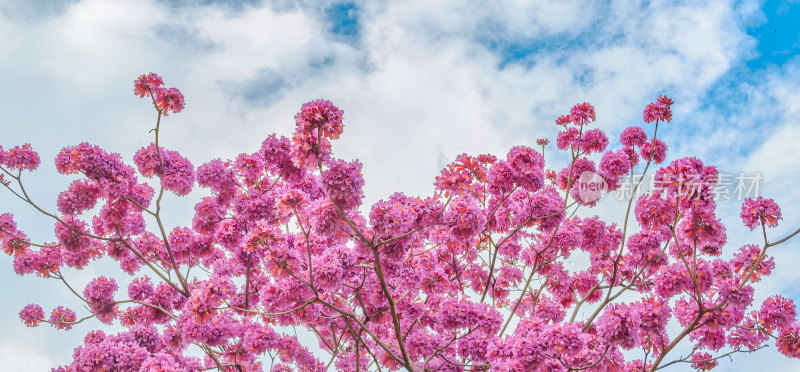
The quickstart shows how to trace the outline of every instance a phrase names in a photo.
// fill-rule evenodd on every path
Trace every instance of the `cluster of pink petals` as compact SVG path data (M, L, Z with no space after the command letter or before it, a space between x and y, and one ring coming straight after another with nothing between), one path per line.
M800 358L800 322L795 321L783 328L776 339L776 346L779 352L780 352L787 356L795 358Z
M59 194L57 205L59 211L64 214L70 215L79 214L84 211L94 208L98 200L101 196L101 189L96 183L90 180L76 180L72 182L67 190Z
M104 276L100 276L89 283L84 290L83 295L97 318L105 323L109 323L114 319L117 314L117 307L114 295L118 288L115 280Z
M82 253L90 249L96 242L88 236L89 230L85 222L73 216L67 215L62 218L62 222L57 222L55 225L55 235L61 245L66 250L78 254Z
M574 124L579 126L587 124L596 120L595 109L590 103L584 102L585 103L578 104L573 107L570 112L570 117L573 123Z
M364 182L361 173L362 164L357 161L351 162L347 162L340 160L328 161L328 167L322 174L322 182L325 191L329 198L341 209L348 210L359 206L363 197L362 189Z
M781 211L779 206L771 199L760 197L746 199L742 205L742 209L740 215L744 224L752 230L761 225L766 225L770 227L776 227L781 217Z
M152 97L156 107L160 114L167 115L170 110L174 113L178 113L184 109L185 105L184 95L176 88L167 88L163 87L164 83L162 78L158 75L154 73L150 73L146 75L142 75L135 81L134 88L134 93L140 97Z
M337 139L343 131L343 127L342 120L343 112L331 102L327 100L315 100L302 105L300 112L295 115L295 119L298 131L310 134L315 130L319 130L319 134L329 139Z
M586 154L598 153L603 152L606 148L609 142L608 138L602 130L598 129L590 129L582 133L579 149Z
M28 247L30 246L27 242L27 237L22 231L18 230L17 225L11 213L0 214L0 244L4 252L9 255L14 255L26 252Z
M457 155L456 161L450 164L441 171L441 175L436 177L434 184L438 193L442 192L446 197L476 192L482 188L481 183L489 182L487 167L497 162L497 158L491 155L480 155L476 157L465 154ZM536 164L542 164L536 158L541 156L534 151L524 146L518 146L515 151L514 147L509 153L509 160L512 156L516 159L517 171L522 171L522 177L526 178L527 182L535 182L536 174ZM505 164L509 166L508 170L516 177L519 175L510 164Z
M691 367L698 370L703 371L711 370L716 367L718 363L709 353L703 352L698 352L693 354L691 359L692 363Z
M600 175L609 183L609 190L612 191L618 189L620 185L620 179L629 173L632 167L629 155L621 149L614 151L609 151L604 154L599 164Z
M68 308L61 306L59 306L53 310L48 320L55 328L60 329L69 330L72 328L72 324L76 321L76 315L74 311Z
M295 184L301 181L304 177L307 169L296 166L292 158L292 141L285 137L278 137L273 134L265 139L262 143L260 151L261 156L264 161L267 170L276 174L288 183Z
M28 143L23 145L14 147L4 151L2 147L0 147L0 165L7 167L10 170L21 170L32 171L38 168L41 162L38 153L32 150L32 146Z
M516 178L514 170L511 167L506 161L497 161L489 168L488 175L489 192L495 195L506 195L514 190Z
M195 171L194 167L189 160L183 157L177 152L161 148L156 149L155 145L152 143L147 147L141 148L134 156L134 162L137 166L140 173L146 177L151 177L155 175L160 177L164 189L174 192L177 195L186 195L191 191L195 181Z
M544 184L544 160L543 156L531 148L524 146L515 146L507 153L507 163L511 171L515 178L515 183L526 190L531 192L536 191L542 188Z
M574 105L568 115L564 115L557 118L556 124L565 126L570 123L574 124L576 126L581 127L595 121L596 119L596 115L594 106L586 102Z
M764 300L758 313L761 320L761 324L769 329L779 329L792 323L797 315L796 308L792 300L779 295L774 295Z
M775 266L774 258L762 254L760 247L752 244L748 244L741 247L731 261L735 272L740 273L743 277L749 274L754 281L759 281L761 276L765 276L770 275Z
M41 306L34 304L29 304L20 311L19 315L25 325L32 327L37 326L44 318L44 312Z
M164 84L163 79L158 75L154 73L150 73L146 75L141 75L135 82L134 93L140 97L151 96L152 92L156 90Z
M662 163L666 158L667 145L659 139L655 138L650 141L645 142L641 147L640 153L643 159L648 161L652 161L656 164Z
M649 123L656 121L663 121L670 122L672 117L671 106L673 104L673 100L665 96L659 96L656 102L651 103L647 106L643 112L643 118L644 122Z
M119 156L87 143L65 148L55 158L59 173L82 175L58 196L53 244L30 244L10 214L0 214L0 245L13 259L17 274L63 279L62 267L84 268L91 260L107 255L134 278L125 284L103 275L92 280L80 294L88 316L59 305L47 317L39 305L25 306L19 316L30 327L44 322L64 331L91 317L123 327L116 335L92 330L74 353L72 363L55 371L110 370L167 371L229 370L234 371L350 370L375 368L459 371L464 370L641 371L663 362L657 357L671 350L668 323L691 328L682 341L699 350L683 360L699 371L713 368L721 349L755 350L776 336L778 349L787 356L800 357L800 329L793 301L774 295L755 308L753 283L770 274L775 264L762 247L748 244L726 258L727 232L716 212L713 196L718 170L693 158L681 158L655 171L658 189L638 197L630 212L639 226L618 225L575 210L594 206L597 201L582 199L580 183L587 174L599 176L610 192L619 189L641 160L658 164L666 160L666 144L635 125L620 134L621 147L611 148L605 131L585 127L597 119L593 105L580 103L556 121L562 126L555 143L572 158L565 166L547 170L543 154L527 146L515 146L503 157L461 154L440 172L432 196L420 197L394 193L364 208L362 163L333 158L330 144L343 133L342 111L327 100L306 102L295 116L295 134L290 138L270 135L255 152L242 153L232 160L214 159L196 168L181 154L149 144L133 156L134 169ZM196 182L207 191L195 205L191 225L166 227L152 201L157 191L137 179L136 170L144 177L157 176L163 189L185 197ZM178 89L165 89L159 75L147 74L136 80L134 94L152 98L160 115L179 112L185 103ZM746 201L741 214L746 226L775 225L782 215L772 200L759 198ZM0 165L6 169L35 170L39 157L27 146L0 151ZM644 122L671 121L671 99L661 97L644 110ZM304 338L280 332L291 327L306 328L316 336L318 343L303 345ZM320 361L311 350L328 350L334 359ZM568 261L577 257L590 263L578 269ZM635 351L652 357L628 361ZM628 296L606 300L624 288Z
M159 88L154 93L154 99L156 103L156 107L166 116L170 110L174 113L178 113L184 109L185 105L184 95L176 88Z
M599 153L605 150L609 142L607 135L601 129L594 129L582 131L574 127L569 127L558 133L556 142L558 149L562 150L571 149L586 154Z
M448 209L442 216L442 222L449 227L453 238L463 241L467 241L474 237L484 228L486 220L484 213L477 199L469 195L453 198Z
M330 144L329 140L338 138L343 129L342 118L344 112L329 101L325 100L316 100L304 104L295 116L296 126L295 133L292 139L292 157L295 163L301 166L316 166L319 162L328 160L330 152Z
M80 173L84 175L90 180L97 182L103 192L103 196L114 198L121 196L131 196L139 199L138 195L130 195L138 193L134 168L124 163L119 154L109 153L98 147L84 142L76 146L65 147L57 155L55 160L56 168L61 174L71 174Z
M631 146L642 147L648 138L646 132L641 127L635 126L631 126L623 130L620 136L620 143L625 146Z
M65 372L91 370L96 371L126 370L145 371L177 371L184 372L200 370L204 368L203 362L194 357L186 357L182 355L182 350L169 347L159 335L157 329L153 326L138 326L115 335L107 335L100 331L92 331L86 336L84 345L75 349L73 362L69 365L53 369L57 372Z

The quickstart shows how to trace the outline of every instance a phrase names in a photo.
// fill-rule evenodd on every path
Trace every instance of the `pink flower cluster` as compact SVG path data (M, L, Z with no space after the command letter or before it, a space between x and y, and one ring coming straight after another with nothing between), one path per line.
M660 188L631 201L620 224L606 221L586 210L598 201L584 196L588 182L606 182L594 197L619 188L627 175L642 175L653 165L667 161L666 144L637 125L624 129L615 148L602 128L587 128L597 120L593 105L580 103L560 118L556 145L570 162L559 169L547 169L544 154L524 145L512 147L505 156L461 154L435 178L433 195L421 197L395 193L363 208L365 183L360 162L333 158L331 142L343 134L342 111L327 100L306 102L295 116L295 134L290 138L269 135L254 152L243 152L231 160L214 159L196 168L180 153L148 144L133 155L133 168L117 155L86 143L64 148L55 159L59 173L81 175L59 195L56 206L61 215L53 214L55 243L31 243L10 214L0 214L0 245L14 260L14 271L69 282L69 267L83 268L93 259L108 255L134 278L127 283L101 275L75 295L85 303L84 315L60 305L47 316L39 305L27 305L18 315L28 327L47 322L58 329L82 328L84 319L95 318L106 324L118 322L123 331L113 335L91 330L74 353L71 363L54 371L112 370L165 371L220 370L224 371L361 370L636 371L653 370L678 361L700 370L714 369L723 350L752 351L775 338L779 352L800 358L800 328L794 301L776 294L755 307L753 283L770 274L776 264L766 250L780 243L744 246L728 255L726 228L717 214L714 193L718 176L716 168L691 157L678 158L654 171ZM160 76L148 73L135 81L135 95L152 98L160 119L183 108L183 97L176 88L165 89ZM185 197L196 182L207 192L197 203L190 226L169 226L160 213L171 201L162 191ZM40 158L27 145L0 151L0 171L21 186L22 177L9 170L35 170ZM745 201L741 218L751 230L761 224L774 227L782 214L773 200L758 198ZM644 122L670 121L672 100L662 96L644 110ZM136 178L138 174L160 180L158 203L152 203L156 190ZM280 333L290 328L305 329L317 340L307 345L292 332ZM690 345L692 356L678 357L675 344ZM329 353L323 362L311 350ZM536 141L544 152L548 140Z
M343 112L329 101L325 100L317 100L303 104L300 112L295 115L296 129L292 142L292 156L296 164L303 166L316 166L318 162L328 160L330 152L330 144L329 140L338 138L342 132L343 128L342 120Z
M328 162L328 167L322 174L322 183L325 191L329 198L341 209L348 210L359 206L363 197L362 189L364 182L361 173L362 164L358 161L350 162L349 163L341 160L333 160Z
M83 293L84 297L91 309L98 319L106 323L110 323L117 314L117 305L114 299L114 294L118 288L115 280L101 276L91 281L86 287Z
M170 110L174 113L178 113L184 109L185 105L184 95L176 88L167 88L163 87L164 83L162 79L159 75L150 72L149 74L140 76L135 82L134 89L134 93L140 97L152 97L154 103L160 114L167 115Z
M760 225L766 224L770 227L776 227L781 217L781 212L780 208L772 199L768 199L761 197L746 199L742 206L742 208L740 216L745 225L751 229L754 229Z
M20 317L27 326L32 327L37 326L44 318L44 312L41 306L35 304L31 304L22 309L19 314Z
M195 181L195 170L191 162L174 151L161 148L156 149L155 145L152 142L148 147L144 147L137 151L133 159L138 168L139 172L146 177L152 177L154 174L161 178L162 185L166 190L174 192L177 195L186 195L191 191Z
M38 153L32 150L31 144L25 144L21 146L17 146L5 151L0 146L0 165L7 167L10 170L23 170L32 171L38 168L41 162Z
M569 115L560 116L555 122L559 125L565 125L571 123L579 127L590 123L596 120L595 108L591 104L584 102L576 105L572 108Z
M659 96L656 102L648 104L643 113L643 118L644 122L649 123L656 121L663 121L670 122L672 117L671 106L674 103L673 100L665 96Z
M55 328L60 329L69 330L72 328L72 324L76 321L76 315L73 310L66 308L62 306L59 306L53 310L48 320Z

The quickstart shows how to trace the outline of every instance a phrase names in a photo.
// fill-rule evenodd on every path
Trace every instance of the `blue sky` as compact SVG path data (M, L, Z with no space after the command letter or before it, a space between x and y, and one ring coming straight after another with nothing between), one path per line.
M177 1L133 0L105 1L7 0L0 3L0 113L0 145L7 147L29 142L42 154L43 168L30 176L30 190L45 206L55 206L55 197L71 180L56 174L51 160L60 148L87 140L129 158L151 140L152 108L131 94L133 79L149 71L160 73L168 85L180 88L187 98L187 110L165 121L164 146L183 152L197 165L217 157L227 158L256 150L268 133L291 134L293 116L303 102L318 98L329 98L345 110L345 132L333 147L339 157L363 161L367 200L373 202L400 190L411 195L428 195L438 171L462 152L505 154L509 147L556 135L553 120L578 102L589 101L597 107L598 125L614 137L629 124L641 125L641 109L661 93L675 98L675 119L658 131L669 145L668 160L694 155L730 174L761 172L764 177L762 191L783 206L784 222L773 233L776 238L800 225L799 152L800 124L800 3L796 1L504 1L409 1L392 3L356 1ZM28 302L40 302L46 310L58 304L78 305L53 281L16 276L6 255L0 261L7 302L0 310L0 358L18 370L40 370L68 362L73 348L95 323L85 324L68 333L45 327L27 329L16 315ZM758 284L758 301L775 292L789 293L798 302L800 243L795 240L772 251L778 263L774 276ZM15 211L25 232L41 241L52 240L52 224L0 192L0 211ZM800 364L778 355L771 349L721 362L720 370L750 370L766 364L778 369L800 369ZM720 214L728 225L729 251L759 238L745 229L737 218L739 202L720 203ZM198 190L188 198L167 200L167 219L171 225L186 225ZM68 273L76 283L85 283L98 275L125 275L103 260L87 271ZM610 202L590 212L618 218L618 209ZM561 165L566 160L551 151L546 161Z

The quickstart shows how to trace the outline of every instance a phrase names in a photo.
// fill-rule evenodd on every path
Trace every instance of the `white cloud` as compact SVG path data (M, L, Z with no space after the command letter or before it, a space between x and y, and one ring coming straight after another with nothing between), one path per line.
M53 367L54 361L38 351L32 349L27 345L21 343L7 344L3 343L0 347L0 358L3 362L3 367L5 370L21 372L35 372L48 370Z

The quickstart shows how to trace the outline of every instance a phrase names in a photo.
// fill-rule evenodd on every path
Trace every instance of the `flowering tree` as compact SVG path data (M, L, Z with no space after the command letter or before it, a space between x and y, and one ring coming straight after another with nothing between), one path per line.
M771 272L775 264L766 251L800 232L775 241L768 239L767 228L776 226L782 214L772 199L746 199L741 211L745 226L763 232L763 244L742 246L730 261L719 258L726 242L725 228L715 214L716 169L695 158L681 158L655 171L656 189L628 201L624 220L619 224L575 216L575 210L594 207L601 193L617 190L627 176L643 175L664 161L667 145L657 138L658 128L671 121L671 100L663 96L645 108L643 118L653 136L639 126L623 130L618 150L607 150L609 140L602 130L591 128L596 113L589 103L580 104L555 121L561 128L555 145L570 155L569 165L559 171L546 169L543 153L549 141L538 140L541 152L525 146L513 147L505 157L460 155L436 177L434 196L423 198L396 193L363 212L361 163L333 158L330 143L343 133L342 111L324 99L304 104L296 116L296 130L292 139L270 135L254 153L243 153L233 160L214 160L195 168L188 159L159 145L161 120L184 109L184 96L153 73L136 79L135 94L151 100L157 113L153 142L133 155L134 169L119 156L87 143L65 148L54 159L59 173L79 175L58 198L56 213L37 203L24 187L23 176L41 163L29 144L0 150L0 182L11 193L54 221L55 241L39 245L26 237L9 213L0 215L0 245L14 260L14 271L58 280L87 306L79 311L60 306L47 315L39 305L27 305L19 316L28 327L46 323L64 331L93 316L105 324L117 321L127 329L116 335L93 329L75 350L73 362L55 371L327 370L446 370L651 371L680 362L702 371L713 368L721 356L760 349L774 339L780 353L800 358L800 326L793 301L777 294L754 306L752 284ZM96 277L82 291L70 285L62 267L81 269L105 254L133 277L122 292L115 278ZM192 226L167 227L161 219L164 193L186 196L197 183L211 192L196 204ZM305 328L318 339L307 345L286 332L290 325ZM564 260L575 254L588 258L589 267L575 267ZM692 351L678 356L675 347L684 342ZM155 179L155 189L138 178Z

